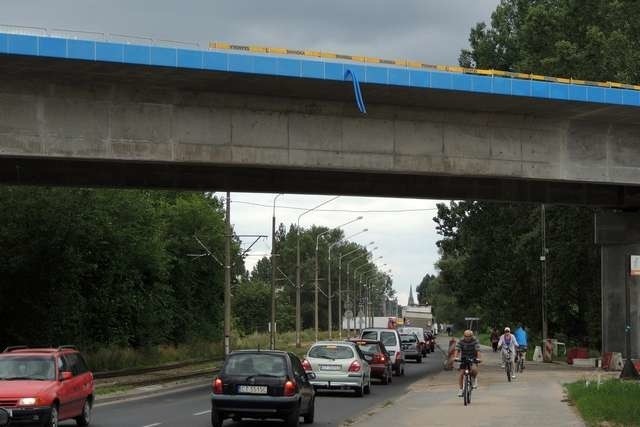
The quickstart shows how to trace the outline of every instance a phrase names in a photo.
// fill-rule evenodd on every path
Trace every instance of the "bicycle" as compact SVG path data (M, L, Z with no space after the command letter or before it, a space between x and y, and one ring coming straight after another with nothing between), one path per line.
M516 352L516 358L515 362L516 372L518 373L522 373L525 369L524 365L526 352L526 348L519 348Z
M479 364L481 362L475 358L464 358L460 359L455 359L455 361L461 363L460 368L464 369L463 386L463 397L464 407L471 403L471 396L473 388L473 380L471 374L471 369L473 363Z
M502 355L505 366L505 370L508 382L511 382L512 378L512 367L511 358L512 350L509 348L507 348L503 350L503 354Z

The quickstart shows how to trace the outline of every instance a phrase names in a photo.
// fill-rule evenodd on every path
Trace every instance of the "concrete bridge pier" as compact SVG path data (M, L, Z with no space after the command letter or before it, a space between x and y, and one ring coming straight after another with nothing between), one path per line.
M602 352L619 352L625 355L626 300L625 295L625 279L628 274L627 257L631 255L640 255L640 213L636 212L606 211L596 214L595 227L596 243L601 246L602 325ZM640 358L640 278L629 277L631 317L631 357L635 359Z

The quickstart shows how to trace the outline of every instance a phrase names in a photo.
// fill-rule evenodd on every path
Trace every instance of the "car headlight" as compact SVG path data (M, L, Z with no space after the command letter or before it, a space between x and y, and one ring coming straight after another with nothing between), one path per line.
M32 406L36 405L37 401L37 398L31 397L27 397L29 398L23 398L19 399L18 404L20 406Z

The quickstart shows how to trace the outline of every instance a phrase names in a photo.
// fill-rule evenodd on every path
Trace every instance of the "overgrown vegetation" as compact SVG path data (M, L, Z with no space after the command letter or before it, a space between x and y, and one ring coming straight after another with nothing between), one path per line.
M609 380L602 383L581 381L566 385L570 401L575 405L586 422L591 426L609 425L614 426L640 426L640 383L636 381Z
M2 186L0 190L0 248L4 256L0 259L0 347L18 344L56 346L62 344L77 344L89 357L94 370L107 370L172 362L179 360L212 358L222 354L224 268L219 261L224 259L224 210L222 201L209 194L183 192ZM271 264L268 258L261 259L251 273L246 272L238 238L234 238L232 246L232 317L233 340L259 340L266 336L271 312ZM295 329L296 228L280 225L276 235L278 256L277 287L277 327L280 337ZM361 256L351 267L370 267L367 282L374 286L374 308L379 309L383 298L392 296L391 280L370 263L365 249L347 240L333 246L333 330L338 328L338 255L353 251L349 260ZM314 261L316 236L328 229L314 226L300 231L303 330L314 326ZM320 329L327 329L327 246L345 237L338 229L321 238L319 255L321 300L319 306ZM361 294L363 282L350 283L349 301ZM196 237L210 249L213 256L194 257L204 252ZM342 269L343 296L346 304L346 269ZM265 337L262 348L269 346Z

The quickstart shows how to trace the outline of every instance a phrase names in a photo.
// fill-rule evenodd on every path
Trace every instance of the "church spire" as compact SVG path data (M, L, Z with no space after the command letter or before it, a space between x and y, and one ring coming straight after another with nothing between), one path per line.
M415 306L415 304L413 296L412 285L410 287L410 292L408 302L408 306Z

